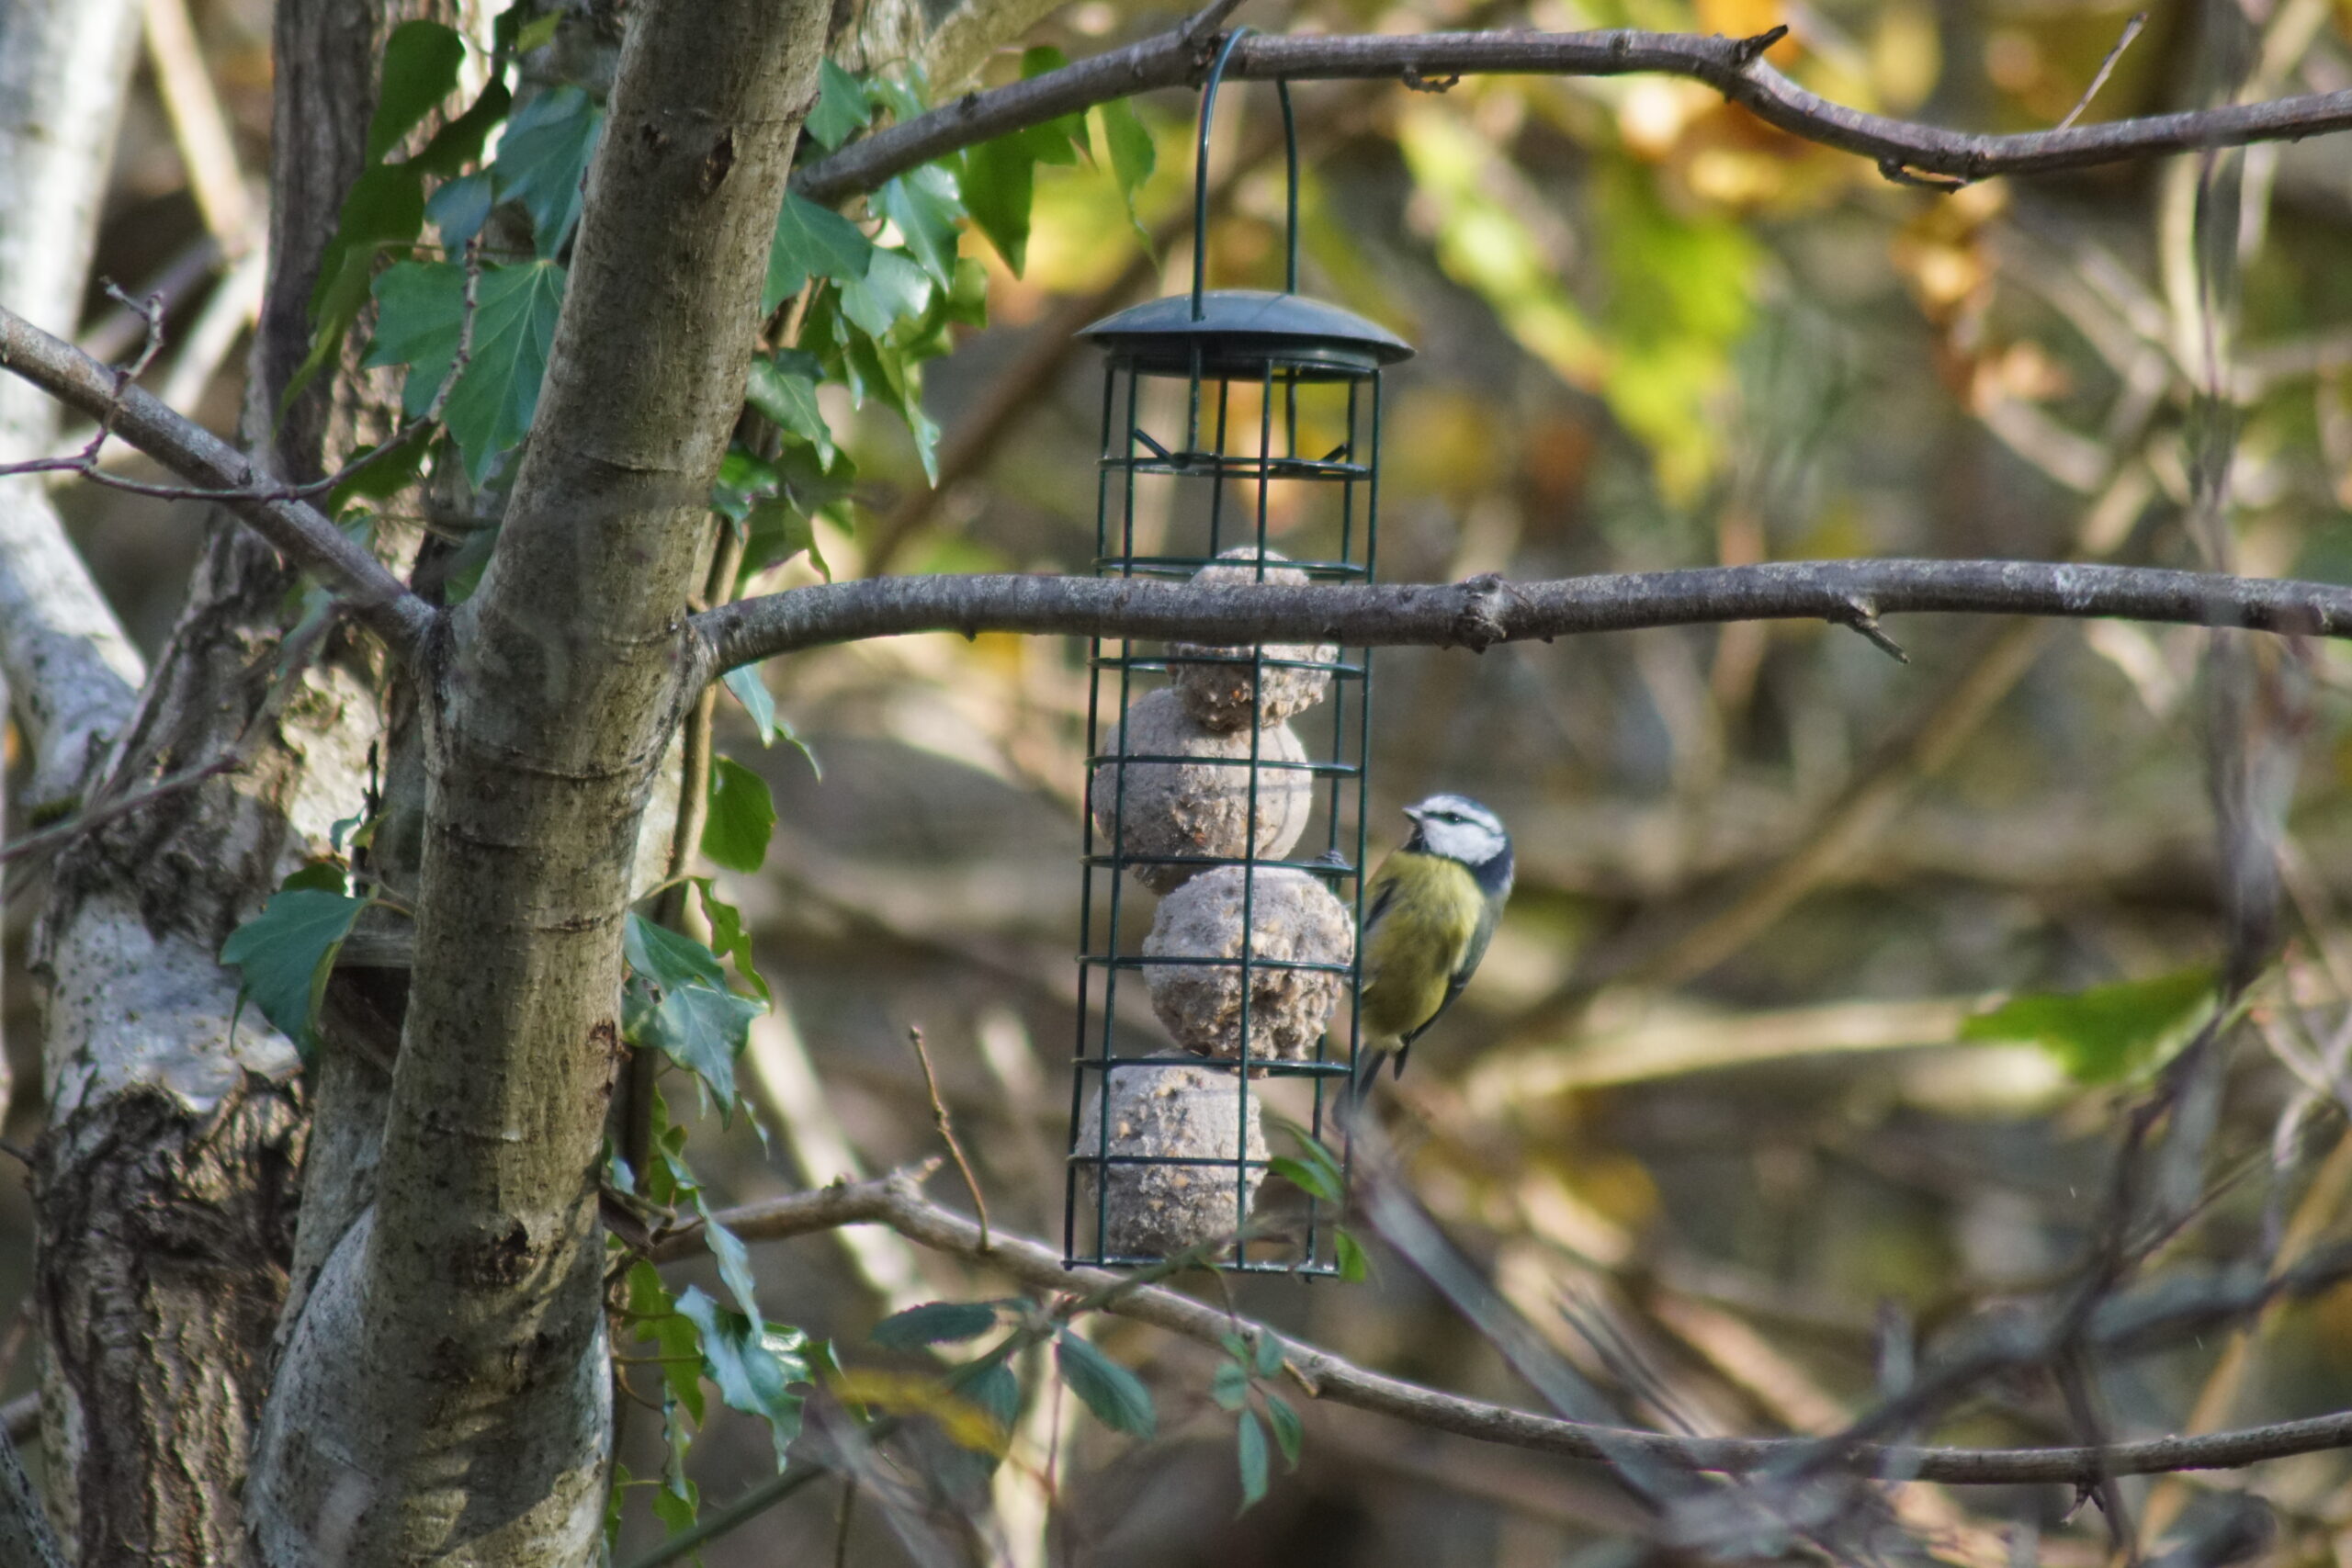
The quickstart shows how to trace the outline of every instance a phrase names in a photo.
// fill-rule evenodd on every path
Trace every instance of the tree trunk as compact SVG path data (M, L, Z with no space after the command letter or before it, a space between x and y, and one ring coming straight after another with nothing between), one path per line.
M37 1287L47 1348L51 1488L67 1518L106 1523L82 1533L81 1562L233 1562L247 1554L242 1493L286 1283L303 1129L293 1048L249 1009L238 1017L236 979L216 962L220 941L363 799L369 742L381 731L381 670L371 649L340 633L301 671L277 671L294 574L227 514L217 514L185 609L104 786L117 791L228 750L257 718L262 731L248 767L125 817L80 840L60 863L37 949L47 988L46 1057L51 1122L40 1151L36 1192L42 1245ZM384 423L384 389L351 372L322 381L277 420L280 391L308 347L307 299L345 191L360 169L382 39L395 23L429 8L418 0L288 0L277 8L270 285L248 378L246 442L272 471L304 479Z

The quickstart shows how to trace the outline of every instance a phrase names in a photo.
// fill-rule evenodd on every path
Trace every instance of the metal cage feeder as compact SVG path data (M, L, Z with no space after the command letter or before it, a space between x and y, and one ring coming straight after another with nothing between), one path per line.
M1356 1066L1361 980L1354 945L1362 917L1371 686L1369 649L1329 646L1217 648L1097 639L1090 647L1087 822L1082 874L1079 1020L1066 1184L1065 1255L1070 1263L1142 1269L1186 1257L1227 1269L1317 1275L1336 1272L1332 1204L1307 1192L1267 1193L1266 1107L1326 1145L1345 1135L1334 1110ZM1382 370L1413 350L1377 324L1297 293L1298 180L1295 130L1287 85L1278 83L1288 157L1286 269L1283 291L1205 289L1208 130L1220 82L1242 28L1228 39L1206 78L1199 114L1191 291L1125 310L1083 330L1105 352L1094 571L1106 577L1370 582L1376 560ZM1162 896L1147 931L1131 881ZM1142 991L1159 1028L1134 1016Z

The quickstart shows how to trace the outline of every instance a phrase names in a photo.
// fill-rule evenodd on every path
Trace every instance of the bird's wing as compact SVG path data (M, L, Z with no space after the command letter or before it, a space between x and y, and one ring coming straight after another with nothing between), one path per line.
M1477 922L1464 945L1450 974L1446 991L1435 1012L1402 1038L1402 1044L1409 1045L1443 1016L1462 992L1480 964L1498 922L1498 908L1495 902L1487 901L1483 906Z

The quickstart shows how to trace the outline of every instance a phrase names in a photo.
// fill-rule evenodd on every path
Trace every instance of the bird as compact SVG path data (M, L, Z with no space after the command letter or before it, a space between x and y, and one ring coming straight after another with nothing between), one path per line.
M1367 886L1359 949L1363 978L1359 1018L1360 1038L1370 1044L1367 1060L1355 1083L1358 1096L1369 1089L1384 1060L1393 1060L1400 1077L1409 1047L1453 1004L1478 967L1512 887L1515 864L1510 838L1494 811L1464 795L1438 793L1404 809L1415 827L1408 840L1385 860Z

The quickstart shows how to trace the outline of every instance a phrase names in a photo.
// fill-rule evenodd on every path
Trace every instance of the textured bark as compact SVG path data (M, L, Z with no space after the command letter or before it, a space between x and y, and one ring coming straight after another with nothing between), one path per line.
M138 0L11 0L0 8L0 302L58 333L71 335L75 326L141 11ZM69 800L130 714L142 663L71 547L38 476L0 478L0 658L36 759L27 799L35 809ZM57 405L31 386L0 378L0 464L44 456L60 429Z
M36 1289L51 1357L46 1393L51 1492L62 1515L83 1523L82 1563L233 1562L247 1555L242 1492L286 1281L303 1122L291 1046L248 1010L232 1031L237 984L214 957L223 938L363 795L368 742L379 730L380 658L363 641L338 636L281 696L247 768L119 819L80 841L60 863L38 945L37 970L47 982L46 1047L52 1121L40 1150L36 1193L43 1245ZM307 346L306 300L345 188L359 169L379 46L390 26L426 8L412 0L288 0L278 6L270 289L249 378L247 440L265 470L304 479L382 423L380 388L349 375L324 378L277 423L277 396ZM270 699L294 578L273 551L226 515L216 516L184 612L102 787L119 790L227 750Z
M594 1173L616 1056L621 929L642 810L688 693L684 613L706 528L707 490L740 406L768 241L800 119L810 105L826 8L811 0L675 0L635 8L590 188L546 387L490 571L448 627L424 715L430 773L413 973L371 1210L334 1247L288 1338L247 1499L265 1562L585 1563L596 1551L610 1416Z

